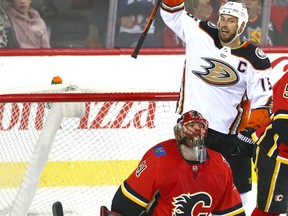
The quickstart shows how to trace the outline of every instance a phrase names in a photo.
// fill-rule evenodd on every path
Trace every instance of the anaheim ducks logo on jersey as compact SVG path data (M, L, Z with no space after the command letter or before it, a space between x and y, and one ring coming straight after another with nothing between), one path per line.
M239 77L237 71L230 65L225 62L218 59L209 58L205 58L201 58L210 64L207 66L200 65L205 70L203 71L196 71L192 70L192 72L205 82L214 85L218 85L223 86L232 85L236 84L239 80Z
M175 198L174 197L174 202L172 203L175 207L173 210L172 216L194 215L208 215L209 211L208 208L210 208L212 204L212 198L208 193L202 192L198 192L200 193L190 194L183 194Z

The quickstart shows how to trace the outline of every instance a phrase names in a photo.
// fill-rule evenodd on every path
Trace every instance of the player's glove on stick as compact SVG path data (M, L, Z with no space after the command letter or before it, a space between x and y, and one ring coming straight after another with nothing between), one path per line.
M255 144L255 143L252 138L252 134L256 131L256 129L248 127L238 133L236 140L236 147L238 152L237 153L240 157L245 158L252 158L254 150Z

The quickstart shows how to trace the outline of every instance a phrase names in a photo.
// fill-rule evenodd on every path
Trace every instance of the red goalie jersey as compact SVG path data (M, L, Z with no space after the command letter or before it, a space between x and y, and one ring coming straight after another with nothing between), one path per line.
M176 139L172 139L161 143L148 150L135 170L121 185L113 199L112 206L112 210L124 215L140 215L141 210L148 212L148 215L158 216L179 215L207 215L212 212L215 215L245 215L240 196L234 185L230 168L222 155L207 148L207 159L203 164L192 163L188 163L181 155L177 147Z

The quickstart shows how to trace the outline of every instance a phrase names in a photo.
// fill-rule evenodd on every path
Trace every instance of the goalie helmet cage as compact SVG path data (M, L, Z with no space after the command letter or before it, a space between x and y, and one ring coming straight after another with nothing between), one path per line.
M102 205L110 206L114 194L121 183L136 167L143 154L151 147L157 143L174 137L173 128L179 115L175 114L176 102L179 94L166 92L110 92L88 91L84 88L79 91L63 85L55 85L27 92L15 89L0 93L0 148L0 215L24 216L29 215L52 215L52 204L59 200L63 205L64 215L98 215Z

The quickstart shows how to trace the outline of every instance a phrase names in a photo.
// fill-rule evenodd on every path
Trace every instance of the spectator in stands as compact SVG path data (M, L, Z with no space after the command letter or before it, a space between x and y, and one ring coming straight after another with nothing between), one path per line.
M154 5L154 0L118 0L118 15L120 22L120 26L119 31L116 37L115 43L115 47L135 47L144 29L146 23L149 17ZM155 27L153 22L147 34L144 42L142 47L153 47L157 46L157 42L155 32Z
M210 0L187 0L189 1L185 1L185 4L186 10L195 16L199 19L204 21L208 20L214 23L216 23L218 18L218 12L221 5L222 4L226 2L227 1L219 0L214 1Z
M0 17L1 21L0 30L0 48L19 48L19 44L16 38L16 37L11 21L7 15L5 11L2 7L2 0L0 0Z
M94 48L94 47L103 48L106 46L107 31L108 19L109 9L109 5L110 1L104 0L95 0L95 2L92 9L92 12L90 20L89 31L88 35L86 39L86 46Z
M208 20L213 23L217 23L218 19L218 12L221 6L227 2L229 0L212 0L211 3L213 9L213 13L212 14Z
M50 48L49 38L46 25L44 21L40 16L38 12L30 6L32 0L10 0L10 4L6 8L5 10L12 22L16 35L16 37L20 45L20 48Z
M287 27L288 29L287 23L285 28L284 23L285 19L288 19L288 1L286 0L272 0L271 3L271 7L270 18L274 25L275 25L275 29L279 32L281 39L281 45L288 45L287 42ZM282 31L286 31L286 35L285 32ZM286 44L285 44L285 40L286 40Z
M288 17L287 15L283 23L281 35L281 45L288 46Z
M240 2L244 3L248 10L249 18L245 31L242 34L242 40L245 40L250 42L257 46L260 46L261 42L262 26L262 16L263 4L263 0L238 0L238 2ZM279 34L275 28L273 23L270 20L268 28L269 27L267 42L266 46L272 46L277 45L280 43L280 39Z
M209 20L213 12L212 3L211 5L211 0L192 0L188 1L185 1L185 6L189 12L190 12L199 19L204 20Z

